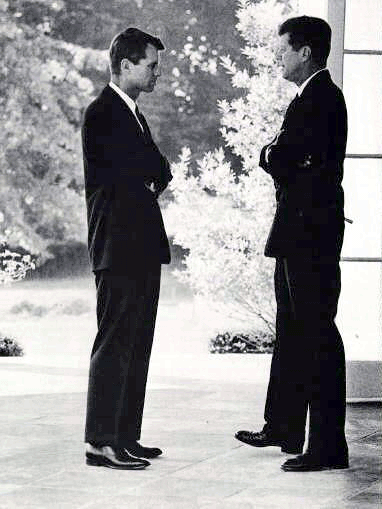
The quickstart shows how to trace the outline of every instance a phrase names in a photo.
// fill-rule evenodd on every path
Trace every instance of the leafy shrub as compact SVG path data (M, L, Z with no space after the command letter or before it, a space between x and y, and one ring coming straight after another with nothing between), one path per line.
M19 281L25 278L26 274L31 270L35 268L35 264L30 255L11 251L3 239L3 235L1 235L0 242L0 284L9 284L14 281ZM0 211L0 222L5 219Z
M174 272L180 279L188 283L195 292L223 307L226 315L260 327L265 324L270 331L274 333L275 309L273 285L273 275L274 261L263 256L264 247L274 213L274 186L271 177L258 168L259 155L262 147L274 137L276 126L280 125L289 98L292 93L292 85L288 88L281 74L274 50L277 40L277 24L285 17L291 14L290 2L238 0L237 16L239 21L236 27L244 39L245 45L242 51L247 60L246 67L228 57L221 58L221 63L230 76L233 88L242 90L239 98L220 100L218 104L221 115L221 132L224 148L220 146L195 160L190 149L184 148L178 161L172 165L173 179L170 186L174 199L164 211L166 226L175 243L185 250L184 270ZM226 155L231 150L241 162L241 167L236 168Z
M210 341L209 348L211 353L273 353L274 335L271 333L261 331L256 333L233 333L227 332L218 334L215 338Z
M13 339L5 337L1 335L0 336L0 357L12 357L23 356L24 353L22 347Z
M46 306L36 305L25 300L15 305L9 310L13 314L22 314L22 313L40 317L45 316L50 310L50 308Z
M62 314L77 316L87 313L91 311L91 307L87 301L82 299L76 299L71 302L59 307L59 312Z
M87 313L92 310L90 305L85 299L75 299L69 302L56 303L50 306L38 305L25 300L13 306L9 311L13 314L21 314L42 317L51 312L58 314L77 316Z

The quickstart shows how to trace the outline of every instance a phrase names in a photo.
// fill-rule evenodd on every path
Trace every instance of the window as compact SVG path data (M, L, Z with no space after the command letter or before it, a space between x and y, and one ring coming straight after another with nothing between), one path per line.
M382 0L297 0L298 13L321 17L327 20L332 28L332 47L328 65L333 79L343 90L348 109L349 131L343 185L345 193L345 216L353 220L353 224L346 223L341 267L342 275L342 290L337 321L344 340L347 359L376 361L381 359L382 301Z
M380 360L380 343L382 319L382 133L382 2L378 0L328 0L328 20L336 34L334 53L331 60L334 72L342 84L348 110L349 130L344 180L343 184L345 192L345 215L354 221L353 225L346 224L345 238L342 254L342 282L343 289L339 305L338 322L343 336L348 359L371 360Z

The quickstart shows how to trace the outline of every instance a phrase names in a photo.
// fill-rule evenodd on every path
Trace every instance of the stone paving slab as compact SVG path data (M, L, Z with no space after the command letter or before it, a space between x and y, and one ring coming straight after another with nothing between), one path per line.
M298 474L282 472L280 466L287 457L277 448L256 449L243 445L232 436L240 428L259 429L261 425L266 385L257 379L253 383L218 380L150 376L142 432L142 444L161 446L164 456L153 461L146 471L129 472L85 466L83 432L86 395L84 391L87 374L85 370L56 367L24 365L2 359L0 363L0 431L2 439L0 443L0 509L102 509L106 508L151 509L266 509L270 508L317 509L376 509L381 507L381 407L377 405L348 405L347 434L349 439L351 468L345 470ZM32 385L22 394L2 384L12 384L16 377ZM34 374L33 382L27 377Z

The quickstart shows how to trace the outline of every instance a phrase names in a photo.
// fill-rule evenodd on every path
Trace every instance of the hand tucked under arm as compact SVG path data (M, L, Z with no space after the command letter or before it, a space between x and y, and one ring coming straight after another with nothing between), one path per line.
M173 177L171 172L170 165L166 157L160 154L161 158L161 166L160 177L153 180L154 184L154 189L157 197L166 189L169 183Z
M264 170L275 178L293 178L299 174L305 175L318 173L327 160L330 140L329 139L328 118L315 116L314 121L310 118L305 118L305 122L300 125L285 126L277 135L273 141L263 149L260 161L260 165Z

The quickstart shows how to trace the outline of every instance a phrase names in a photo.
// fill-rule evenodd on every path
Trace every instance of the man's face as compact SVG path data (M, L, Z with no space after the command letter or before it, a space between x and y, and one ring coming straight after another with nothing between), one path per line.
M295 83L299 83L303 69L304 61L302 57L301 47L300 50L294 50L292 46L289 43L289 33L284 33L280 38L279 45L277 53L277 57L279 58L282 68L282 75L286 80L291 81Z
M142 59L136 64L130 62L129 71L129 80L135 87L139 91L148 92L152 92L158 78L161 74L159 64L158 50L152 45L148 44L146 48L146 57Z

